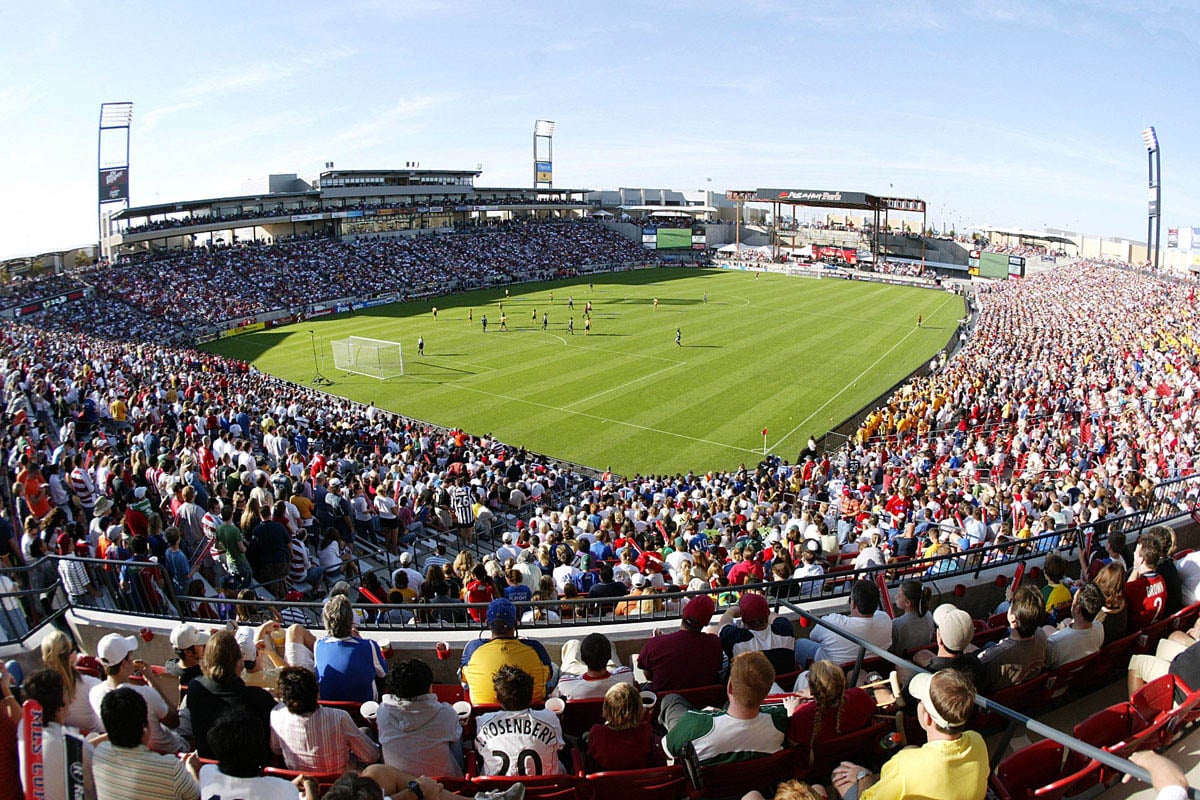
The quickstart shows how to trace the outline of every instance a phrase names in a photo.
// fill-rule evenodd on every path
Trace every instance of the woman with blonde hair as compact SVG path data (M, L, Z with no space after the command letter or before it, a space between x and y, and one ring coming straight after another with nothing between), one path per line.
M58 630L52 630L41 643L41 651L43 666L60 674L66 693L66 709L63 724L74 727L84 732L102 731L102 726L88 699L91 688L99 683L100 679L78 672L74 666L80 652L66 634Z
M828 660L820 660L813 663L809 671L807 688L785 698L784 704L790 718L788 738L797 744L808 747L810 764L815 743L820 740L827 740L841 734L861 729L869 723L876 710L876 701L865 690L855 687L847 688L846 676L840 666Z
M663 764L660 748L655 746L654 737L639 691L634 684L622 682L613 685L606 692L602 709L603 724L596 723L586 735L586 758L591 771L639 769Z

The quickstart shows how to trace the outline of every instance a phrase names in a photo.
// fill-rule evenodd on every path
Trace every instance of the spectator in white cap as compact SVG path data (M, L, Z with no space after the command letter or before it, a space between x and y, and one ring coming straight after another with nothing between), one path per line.
M89 694L89 700L97 716L102 718L101 707L104 697L116 689L127 686L140 694L146 702L149 733L147 746L158 753L173 754L187 749L186 743L176 731L180 721L178 711L170 707L163 698L161 680L144 660L131 658L138 647L137 637L112 633L103 637L97 645L97 657L105 668L106 680L93 687ZM134 684L129 679L135 675L141 676L146 683Z
M989 764L986 744L978 732L965 729L974 709L975 691L970 681L956 670L944 670L932 675L923 672L909 684L913 697L918 700L917 720L929 739L923 747L907 747L891 758L877 775L856 764L844 761L834 769L832 777L835 787L844 800L903 797L917 797L974 800L983 798L987 791Z
M182 623L171 631L170 640L175 653L175 659L168 661L166 666L169 673L177 675L181 686L186 686L193 679L199 677L202 673L201 661L204 655L205 647L210 637L210 633L190 623Z
M400 554L399 559L400 566L393 574L393 585L397 584L394 578L395 573L402 570L408 577L408 588L411 589L419 596L423 582L424 584L424 578L420 572L413 567L413 555L409 552L405 551Z
M935 672L945 669L954 669L964 673L973 681L978 681L982 668L972 643L975 631L973 621L969 613L948 603L943 603L933 612L933 618L938 648L935 654L925 649L913 655L913 663Z
M513 544L513 536L511 532L505 531L502 535L502 545L496 552L496 558L503 564L511 557L515 562L522 552L521 548Z

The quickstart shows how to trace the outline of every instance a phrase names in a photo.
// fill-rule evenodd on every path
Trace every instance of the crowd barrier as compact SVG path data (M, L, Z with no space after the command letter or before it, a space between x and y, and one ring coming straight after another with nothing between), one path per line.
M760 589L777 608L848 597L856 579L881 580L891 587L909 578L955 588L959 580L978 580L985 571L1005 576L1019 564L1041 559L1053 551L1072 557L1078 548L1099 545L1111 531L1120 531L1132 539L1145 528L1195 514L1200 493L1200 475L1160 483L1146 509L1091 525L1062 528L1029 538L989 544L944 556L893 559L889 564L854 569L851 557L835 563L821 576L697 591L660 592L603 599L578 598L518 603L519 613L533 618L522 623L524 628L551 629L621 626L636 622L677 621L679 607L697 593L714 595L719 606L735 602L737 590ZM203 622L226 616L239 605L254 605L259 612L306 617L311 625L319 625L321 602L299 603L276 600L285 593L278 587L258 587L258 600L245 602L224 596L176 593L158 563L48 556L24 567L0 570L0 644L18 644L70 609L109 611L127 616L132 627L140 618ZM400 605L370 602L354 604L362 631L403 632L479 629L477 618L487 605L450 602ZM53 578L35 586L31 576L51 574ZM77 574L63 578L68 569ZM624 604L627 613L617 613Z

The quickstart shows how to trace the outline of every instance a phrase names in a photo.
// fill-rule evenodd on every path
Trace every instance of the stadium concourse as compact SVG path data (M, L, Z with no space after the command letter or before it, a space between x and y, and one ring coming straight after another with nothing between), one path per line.
M1197 327L1194 285L1135 270L1078 262L1020 281L981 284L972 299L977 314L964 344L940 371L906 383L869 415L847 448L731 470L660 476L585 475L468 431L444 430L273 378L244 363L200 352L182 341L213 319L265 312L312 297L504 283L632 257L637 247L596 226L523 226L405 242L298 241L192 253L54 277L53 288L86 282L96 295L2 323L6 501L0 525L0 634L14 649L34 631L46 660L74 684L66 722L97 731L96 709L78 699L103 660L122 683L131 646L162 654L162 648L103 633L186 617L194 627L170 625L178 662L144 671L150 694L176 695L172 674L200 680L196 652L213 626L232 619L250 683L304 694L304 680L277 668L316 669L323 699L342 701L357 714L386 670L384 652L356 629L388 629L396 648L438 626L489 627L497 640L580 613L603 624L578 632L611 631L614 618L671 617L679 632L647 640L638 667L659 696L682 689L698 704L723 703L727 673L758 685L745 653L763 650L779 688L808 687L809 696L752 755L786 754L763 763L816 782L830 779L826 739L852 743L848 753L870 752L884 732L868 713L842 730L843 706L863 703L836 666L851 650L771 615L765 602L820 597L839 572L932 557L896 595L896 619L888 620L875 581L848 582L852 613L826 620L895 653L934 649L939 664L971 672L984 693L1027 690L1028 701L1049 703L1048 676L1104 647L1119 674L1133 648L1151 646L1172 627L1193 631L1200 566L1159 527L1122 543L1117 522L1150 511L1160 487L1181 484L1195 504ZM983 564L985 552L1046 554L1044 571L1031 569L998 619L941 616L936 639L921 580ZM562 694L631 682L634 674L603 657L610 645L589 637L556 653L531 646L519 662L535 679L531 698L511 671L483 669L505 679L503 714L523 713L548 690ZM419 667L395 657L375 725L384 763L416 775L433 774L467 794L496 782L465 783L438 753L387 746L408 734L384 709L445 716ZM279 708L268 720L283 745L278 766L331 780L355 759L379 760L379 746L337 738L316 761L286 745L299 723ZM1076 544L1067 529L1084 530L1079 580L1068 586L1051 550ZM611 751L588 751L584 772L654 764L611 760ZM714 782L730 752L718 743L700 761ZM10 295L16 301L44 297L51 283L29 282ZM186 726L163 737L162 751L191 748ZM672 587L711 595L716 603L657 596ZM59 627L69 630L89 656L74 662ZM608 720L642 717L637 699L633 710L610 707ZM919 715L901 726L915 742L924 738ZM498 666L496 649L482 645L478 662ZM962 656L972 639L985 646L978 660ZM0 725L0 760L14 746ZM440 686L438 697L461 697L461 687ZM538 760L546 774L559 771L554 757ZM470 687L477 696L493 690L491 680ZM636 723L612 734L643 736ZM1104 635L1076 636L1095 622Z

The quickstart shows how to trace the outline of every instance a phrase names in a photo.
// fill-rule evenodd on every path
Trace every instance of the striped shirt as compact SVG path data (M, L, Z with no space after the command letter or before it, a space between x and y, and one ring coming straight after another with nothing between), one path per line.
M84 509L92 509L96 501L94 484L90 473L82 467L76 467L70 474L70 484L72 492L76 495Z
M475 521L475 517L473 509L473 499L470 488L464 486L454 488L451 499L451 505L458 525L463 527L473 525Z
M91 583L85 564L74 557L67 556L60 559L58 563L58 573L64 588L70 596L75 597L86 594Z
M348 712L344 710L321 706L312 714L305 716L295 715L280 703L271 713L271 747L274 752L282 754L287 768L296 771L325 773L345 771L349 765L349 757L351 753L360 761L367 764L377 761L381 754L379 747L357 728Z
M220 517L207 511L202 518L201 525L203 533L209 547L210 555L215 559L219 559L222 554L218 549L216 543L216 532L221 523Z
M110 742L104 742L96 747L93 759L93 774L98 798L105 800L146 800L151 797L157 800L200 800L199 784L178 757L154 753L142 744L132 748L117 747Z

